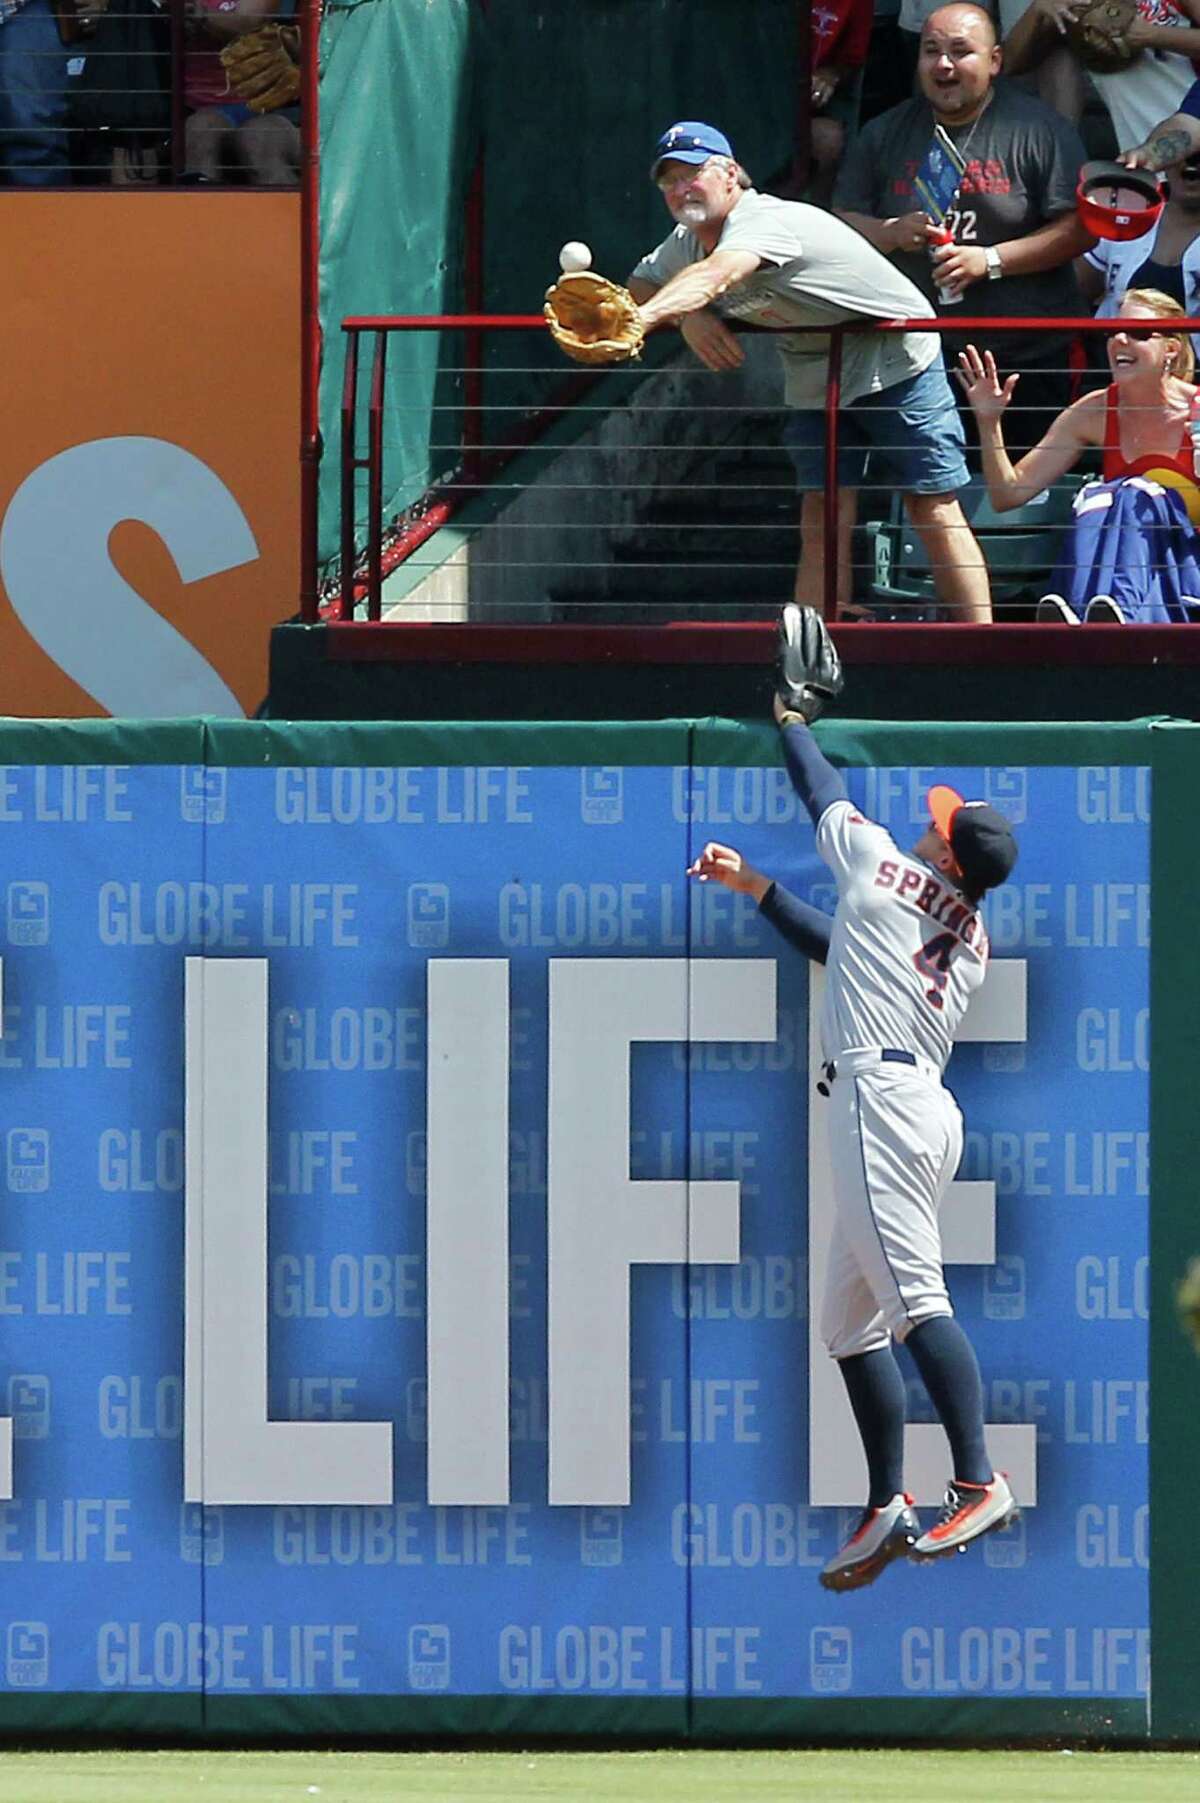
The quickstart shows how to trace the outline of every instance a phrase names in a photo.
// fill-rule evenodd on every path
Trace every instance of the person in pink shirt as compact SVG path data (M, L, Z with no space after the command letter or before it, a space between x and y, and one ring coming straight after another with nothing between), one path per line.
M288 107L258 115L231 91L228 74L221 60L221 50L235 38L253 32L278 13L279 0L187 0L188 28L183 67L184 102L188 112L185 128L186 180L216 183L226 180L227 160L242 166L251 185L292 187L298 181L300 146L297 107Z

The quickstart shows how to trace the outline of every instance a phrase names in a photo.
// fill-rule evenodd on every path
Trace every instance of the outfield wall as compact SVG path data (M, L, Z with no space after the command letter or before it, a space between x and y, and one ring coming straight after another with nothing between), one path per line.
M630 727L23 723L0 728L0 828L6 853L0 1270L0 1513L0 1729L192 1735L607 1735L639 1738L1196 1736L1195 1568L1179 1525L1195 1476L1196 1362L1173 1321L1171 1288L1192 1250L1196 960L1149 946L1150 906L1186 939L1196 872L1185 821L1200 762L1198 729L1159 723L1063 727L828 724L820 732L859 805L910 843L935 774L998 802L1018 824L1023 854L1013 883L988 904L995 963L951 1066L969 1137L946 1228L953 1298L982 1356L993 1450L1027 1503L1019 1526L947 1565L893 1569L868 1593L835 1598L816 1579L862 1491L852 1425L810 1323L828 1205L807 969L741 899L686 886L684 869L707 837L725 838L820 904L832 893L767 731L718 720ZM946 1473L941 1439L910 1366L910 1481L930 1506Z

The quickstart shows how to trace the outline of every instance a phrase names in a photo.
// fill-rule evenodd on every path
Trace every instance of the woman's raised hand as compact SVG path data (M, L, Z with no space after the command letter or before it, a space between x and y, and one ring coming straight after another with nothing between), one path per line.
M973 344L968 344L959 355L957 377L974 412L980 419L999 418L1011 400L1019 378L1017 374L1011 374L1001 386L994 357L989 350L981 355Z

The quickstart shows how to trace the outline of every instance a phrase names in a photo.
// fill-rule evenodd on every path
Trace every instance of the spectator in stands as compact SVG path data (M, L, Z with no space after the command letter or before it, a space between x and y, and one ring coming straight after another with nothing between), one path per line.
M186 179L216 183L226 179L226 158L243 171L251 184L265 186L295 186L299 179L300 143L297 107L287 107L259 115L233 95L219 51L234 38L256 30L279 10L279 0L187 0L189 22L188 41L184 57L184 100L189 111L185 126Z
M994 358L969 344L960 356L960 379L977 417L989 498L998 513L1021 506L1065 475L1090 448L1102 451L1102 481L1083 487L1075 503L1076 521L1057 576L1064 593L1044 596L1038 618L1077 623L1080 617L1108 622L1184 620L1200 609L1200 534L1200 497L1189 425L1195 396L1193 348L1188 334L1175 330L1137 336L1121 329L1108 337L1108 358L1112 380L1106 391L1088 394L1064 411L1042 441L1014 465L1005 446L1002 419L1020 378L999 379ZM1135 288L1122 297L1118 317L1131 321L1183 319L1185 310L1169 295Z
M1027 11L1027 0L1002 0L999 10L998 24L1003 52L1005 76L1017 80L1076 127L1080 125L1086 102L1088 77L1076 54L1061 36L1046 44L1037 57L1025 66L1018 66L1009 49L1011 37Z
M1084 102L1084 77L1077 60L1064 48L1051 51L1039 64L1030 81L1031 90L1075 124L1079 122ZM930 15L944 4L946 0L899 0L899 21L909 88L913 87L918 63L921 34ZM999 35L1005 42L1025 10L1026 0L1000 0L986 9L995 21ZM1005 69L1009 73L1006 56Z
M834 210L886 254L927 295L953 293L954 301L938 300L938 312L952 320L956 303L975 316L1073 316L1082 310L1071 262L1094 242L1076 217L1076 186L1085 151L1076 131L1057 113L1015 85L997 80L1002 59L990 16L975 4L952 4L931 14L922 32L919 68L920 95L869 122L850 148L835 189ZM1002 372L1023 371L1022 418L1014 437L1024 447L1034 444L1070 398L1069 331L1037 334L994 332L987 342ZM914 182L940 124L967 163L954 209L945 223L954 231L954 242L940 245L936 227L920 206Z
M70 182L70 150L66 129L66 55L50 0L0 0L0 171L7 186L61 186Z
M873 0L818 0L812 9L811 146L814 167L808 197L819 206L829 206L837 171L847 140L858 127L864 66L871 37Z
M915 59L910 61L907 45L912 34L900 29L900 0L874 0L872 29L868 55L863 74L862 117L870 118L907 97L912 90Z
M1097 317L1109 317L1119 312L1122 295L1132 287L1149 288L1168 294L1192 317L1200 315L1200 156L1179 161L1168 168L1169 195L1155 231L1128 241L1099 240L1076 266L1080 284L1088 301L1097 302ZM1198 348L1196 341L1200 334L1193 334L1193 348Z
M1090 70L1090 78L1110 115L1118 146L1127 147L1142 140L1159 120L1176 109L1195 78L1191 58L1200 57L1200 0L1137 0L1138 12L1126 35L1130 48L1141 52L1128 68L1108 73ZM1038 67L1047 55L1061 55L1065 46L1064 22L1082 10L1083 0L1033 0L1004 39L1004 73L1013 76Z
M824 413L828 343L826 337L788 329L876 319L931 317L929 302L861 236L821 209L756 192L723 133L698 121L684 121L663 134L650 172L676 225L668 237L638 263L628 281L647 330L675 323L699 360L714 372L736 368L744 360L743 349L724 319L734 316L775 331L785 371L785 398L790 411L785 433L802 493L802 553L794 591L800 603L824 608ZM937 334L859 332L846 337L842 362L837 563L839 608L850 601L850 536L868 447L905 498L909 516L931 557L939 600L954 620L988 621L992 613L984 561L956 496L967 480L961 421L949 388Z

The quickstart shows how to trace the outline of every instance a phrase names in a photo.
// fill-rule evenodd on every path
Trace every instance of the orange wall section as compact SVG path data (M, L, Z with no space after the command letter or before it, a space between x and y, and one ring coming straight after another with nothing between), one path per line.
M252 713L266 693L269 628L295 610L299 576L299 193L164 192L158 193L0 193L0 264L9 276L0 295L0 331L5 347L0 444L0 715L131 716Z

